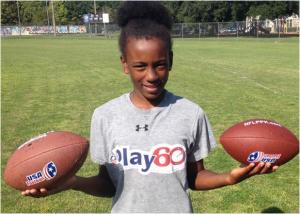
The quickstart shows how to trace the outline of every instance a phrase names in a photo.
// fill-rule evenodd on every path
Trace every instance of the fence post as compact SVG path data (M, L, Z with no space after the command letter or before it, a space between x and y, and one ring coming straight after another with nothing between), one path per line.
M217 22L217 29L218 39L219 37L219 22Z
M107 24L103 23L104 27L104 34L106 38L107 36L107 34L106 25Z
M20 18L19 5L18 0L17 0L16 4L17 2L17 7L18 21L19 35L20 37L21 35L21 23Z
M280 33L281 29L280 28L280 21L278 21L278 34L280 39ZM278 18L278 20L279 20L279 19Z
M56 36L56 28L55 19L54 10L53 1L51 1L52 15L52 24L54 31L54 36Z
M183 23L181 23L181 33L183 39Z
M201 36L201 23L198 23L199 30L198 34L199 32L199 39Z
M256 36L258 39L258 28L259 30L258 24L258 20L256 20Z
M90 21L88 24L88 29L89 35L91 38L91 30Z
M98 34L97 25L96 21L94 24L95 24L95 36Z
M237 21L236 23L236 29L237 39L238 37L239 25Z

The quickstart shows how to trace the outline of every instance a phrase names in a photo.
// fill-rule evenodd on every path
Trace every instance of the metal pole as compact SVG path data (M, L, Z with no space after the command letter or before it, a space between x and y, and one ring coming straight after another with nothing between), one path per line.
M52 24L54 32L54 36L56 36L56 31L55 18L54 11L53 0L51 0L52 14Z
M19 4L18 0L15 2L17 3L17 7L18 19L19 35L21 35L21 26L20 17L19 8Z
M280 39L281 27L281 19L279 19L278 26L279 37Z
M97 35L97 25L95 21L96 13L97 13L96 8L96 1L94 0L94 15L95 29L95 35Z
M88 27L89 26L88 30L89 28L89 35L91 38L91 26L89 21L88 25L89 23Z
M48 30L48 35L50 32L50 28L49 15L48 9L47 0L45 1L46 9L47 16Z
M256 20L256 35L258 39L258 28L259 30L258 24L258 20Z
M104 5L102 8L102 20L104 28L104 36L106 37L107 36L106 29L106 25L103 19L104 9Z
M183 37L183 23L181 23L181 29L182 39Z

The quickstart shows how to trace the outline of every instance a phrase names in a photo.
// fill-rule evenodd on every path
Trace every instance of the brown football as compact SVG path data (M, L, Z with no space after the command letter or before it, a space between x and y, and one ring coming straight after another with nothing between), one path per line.
M270 163L273 165L281 165L287 162L296 156L299 152L299 141L295 135L285 127L274 121L263 119L253 119L241 122L234 125L225 131L220 137L220 141L224 148L233 158L242 163L247 165L252 162L261 162Z
M10 157L7 163L4 173L4 181L10 186L18 190L34 189L45 188L50 189L54 187L57 183L62 181L77 172L85 161L88 152L89 144L88 139L73 133L65 131L51 131L33 138L21 145Z

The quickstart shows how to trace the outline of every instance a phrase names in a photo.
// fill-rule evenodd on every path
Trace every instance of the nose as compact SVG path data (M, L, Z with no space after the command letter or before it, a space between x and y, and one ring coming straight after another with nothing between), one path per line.
M147 71L147 81L150 82L154 82L158 79L158 75L156 70L152 67L150 67Z

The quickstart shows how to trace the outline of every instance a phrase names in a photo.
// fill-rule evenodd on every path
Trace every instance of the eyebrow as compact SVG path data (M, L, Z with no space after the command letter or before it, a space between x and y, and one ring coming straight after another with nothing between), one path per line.
M161 58L163 59L157 59L159 60L152 62L155 64L163 62L167 62L167 59L165 58ZM134 61L130 64L148 64L146 62L142 61Z

